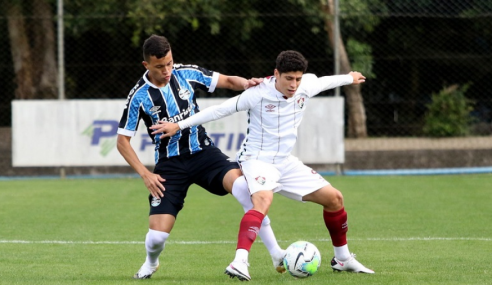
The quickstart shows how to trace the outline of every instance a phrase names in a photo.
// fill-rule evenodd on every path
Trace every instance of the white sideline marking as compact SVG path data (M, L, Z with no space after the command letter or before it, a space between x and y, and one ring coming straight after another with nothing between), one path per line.
M0 244L85 244L89 245L106 244L118 245L139 244L144 244L144 241L74 241L52 240L37 241L21 240L0 240ZM492 241L492 238L485 238L479 237L475 238L461 237L416 237L402 238L395 237L391 238L357 238L347 239L350 241ZM238 241L168 241L167 244L185 244L192 245L215 244L233 244ZM330 241L330 239L317 239L311 241ZM286 241L278 241L281 242L288 242ZM260 240L256 242L261 242Z

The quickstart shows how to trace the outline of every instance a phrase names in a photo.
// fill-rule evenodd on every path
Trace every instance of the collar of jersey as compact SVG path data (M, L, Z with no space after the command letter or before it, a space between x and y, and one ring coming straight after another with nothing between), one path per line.
M147 84L151 87L156 89L160 89L160 88L156 86L151 82L149 80L147 77L149 71L148 70L144 73L143 78L146 83ZM161 88L163 88L167 86L167 85L163 87ZM171 75L172 77L172 74Z

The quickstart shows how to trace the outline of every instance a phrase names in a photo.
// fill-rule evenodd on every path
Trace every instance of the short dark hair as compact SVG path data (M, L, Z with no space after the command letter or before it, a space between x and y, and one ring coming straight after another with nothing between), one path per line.
M276 68L280 74L281 73L296 71L300 71L304 73L307 70L308 62L301 53L291 50L283 51L278 55L276 61Z
M164 36L155 35L155 34L150 36L150 37L146 39L143 45L143 54L144 60L148 62L149 61L151 56L154 56L159 59L167 55L167 54L171 49L170 43L168 41Z

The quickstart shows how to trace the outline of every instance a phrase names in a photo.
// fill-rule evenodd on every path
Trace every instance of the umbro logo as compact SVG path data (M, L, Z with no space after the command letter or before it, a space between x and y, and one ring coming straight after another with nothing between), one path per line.
M153 107L149 109L151 110L149 110L152 114L153 115L157 113L160 113L160 110L161 106L153 106Z
M266 110L266 112L275 112L275 110L276 106L272 104L269 104L265 106Z

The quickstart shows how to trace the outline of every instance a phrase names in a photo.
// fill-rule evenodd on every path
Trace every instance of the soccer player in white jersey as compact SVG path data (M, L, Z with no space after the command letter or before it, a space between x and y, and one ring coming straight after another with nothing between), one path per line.
M291 154L297 138L297 129L300 124L309 99L323 91L344 85L365 83L365 78L360 72L354 72L344 75L318 77L313 74L305 74L307 67L307 60L297 51L285 51L278 54L274 76L266 78L262 83L245 91L241 94L228 100L221 104L207 108L185 120L174 123L161 122L151 127L155 134L162 133L161 137L167 137L187 128L221 118L239 111L248 111L249 119L248 132L237 155L237 160L247 181L254 207L243 215L240 225L235 259L226 269L225 273L232 277L247 281L251 279L248 268L248 258L249 252L261 226L261 221L267 213L272 202L274 192L295 200L315 202L323 207L323 219L331 237L335 255L331 262L331 267L336 271L345 271L365 273L374 273L374 271L363 266L348 249L346 234L348 229L346 212L344 207L342 194L314 170L308 167Z

